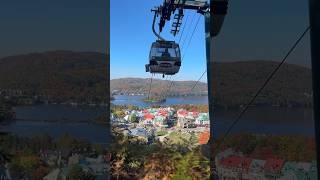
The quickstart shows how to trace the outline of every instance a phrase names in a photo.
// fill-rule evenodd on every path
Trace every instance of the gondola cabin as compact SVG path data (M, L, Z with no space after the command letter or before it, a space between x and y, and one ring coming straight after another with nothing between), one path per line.
M179 45L173 41L169 41L157 40L156 42L152 43L152 44L149 56L149 64L146 65L146 72L155 73L166 75L173 75L179 72L179 71L181 64L181 57Z

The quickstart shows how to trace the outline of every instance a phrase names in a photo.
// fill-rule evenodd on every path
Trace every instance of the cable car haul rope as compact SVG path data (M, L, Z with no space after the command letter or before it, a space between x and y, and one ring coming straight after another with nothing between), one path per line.
M194 10L200 15L198 19L187 46L185 49L188 49L194 33L199 22L201 14L202 15L207 18L210 13L210 9L213 9L213 19L215 19L215 24L217 24L214 28L215 32L215 36L219 32L227 10L228 0L220 0L216 4L215 1L211 1L210 5L206 0L164 0L162 5L151 10L154 14L152 25L152 31L158 39L152 43L149 55L149 63L145 65L145 71L150 73L153 75L158 74L162 74L163 78L167 75L174 75L178 73L181 67L182 63L182 57L180 48L179 44L182 37L181 33L178 44L174 41L165 40L160 34L165 26L166 22L170 21L172 13L174 16L174 20L173 20L171 33L175 36L179 33L182 26L182 22L184 15L184 10ZM169 85L168 91L163 94L165 99L173 84L173 80L172 79ZM157 18L158 16L159 18L158 28L159 32L157 32L155 26ZM152 77L148 94L148 99L150 98L150 94L152 83ZM182 30L182 33L184 32L185 25ZM217 7L212 8L212 4ZM186 36L185 40L188 38Z

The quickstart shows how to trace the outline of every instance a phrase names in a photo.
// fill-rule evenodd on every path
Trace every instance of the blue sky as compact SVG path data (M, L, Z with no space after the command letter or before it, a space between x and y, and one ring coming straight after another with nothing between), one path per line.
M298 35L302 33L308 24L308 5L307 1L293 1L287 0L283 1L271 0L258 1L246 0L237 1L231 0L227 17L221 33L216 39L215 44L215 60L222 62L246 60L270 60L279 61L297 38ZM150 9L161 4L163 0L141 0L137 1L127 0L120 1L116 0L111 0L111 40L110 44L111 52L111 78L130 77L141 77L145 78L150 77L150 74L145 72L144 67L148 60L149 49L152 42L156 39L151 30L151 26L153 15L150 11ZM204 36L204 21L202 16L187 53L182 47L182 53L186 53L185 59L183 59L181 71L173 78L176 80L197 80L206 68ZM293 63L308 66L310 63L309 38L307 35L298 47L296 51L288 58L288 63ZM184 35L186 35L188 31L192 31L194 26L191 22L192 13L188 13L188 22L183 24L187 26ZM175 38L168 33L162 34L168 39L173 40ZM169 32L171 24L169 22L166 27L165 31ZM201 80L206 82L206 76ZM160 78L161 74L156 77ZM194 23L198 16L197 14Z
M0 20L1 24L0 37L0 57L11 55L54 50L94 51L105 52L108 46L107 39L107 32L109 28L107 25L108 19L107 15L109 10L108 4L106 0L96 0L92 1L84 0L68 0L64 1L42 0L6 0L1 2Z
M152 32L151 28L152 26L153 13L151 13L151 9L157 5L161 4L162 0L143 0L135 1L129 0L125 1L111 0L111 35L110 40L111 74L111 78L130 77L138 77L149 78L150 74L145 72L144 65L148 63L148 56L151 44L156 38ZM184 41L186 36L181 37L182 50L182 54L185 54L180 72L173 78L176 80L190 80L199 78L206 68L204 33L204 20L202 16L200 20L192 40L188 49L186 47L199 15L194 12L190 11L186 15L190 21L183 24L186 25L184 35L189 33L188 39ZM176 38L169 33L171 27L171 23L168 23L162 35L168 40L179 40L179 34ZM191 20L194 15L195 16L192 25ZM161 74L155 77L161 78Z

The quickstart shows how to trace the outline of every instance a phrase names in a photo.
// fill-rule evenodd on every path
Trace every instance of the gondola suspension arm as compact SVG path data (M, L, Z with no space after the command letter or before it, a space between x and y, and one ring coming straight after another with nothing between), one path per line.
M157 36L159 40L165 41L165 39L161 37L159 33L156 32L155 27L155 23L158 12L158 10L150 10L154 12L154 16L152 26L152 30L155 35L156 36Z

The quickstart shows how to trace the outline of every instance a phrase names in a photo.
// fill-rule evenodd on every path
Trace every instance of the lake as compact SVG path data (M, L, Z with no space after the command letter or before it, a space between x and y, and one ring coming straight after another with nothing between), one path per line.
M105 112L105 107L97 106L81 106L59 105L33 105L31 106L25 106L15 107L16 115L18 120L2 125L2 127L5 131L14 133L23 136L31 136L43 134L47 134L56 138L66 133L82 139L86 139L93 143L107 144L108 140L108 127L105 125L95 124L91 121ZM251 107L245 115L234 128L232 132L253 132L273 134L298 134L310 136L314 136L314 126L312 109L296 108L262 107ZM223 134L238 114L238 110L217 110L214 115L213 125L217 136ZM153 103L160 105L187 104L208 104L207 96L201 96L199 97L169 97L165 103ZM129 104L146 107L151 105L142 101L144 97L130 96L116 96L116 100L111 102L115 104ZM65 122L48 122L42 120L62 120Z
M299 135L314 136L314 129L313 110L309 108L290 108L268 107L250 107L246 113L239 121L233 129L232 132L242 132L261 133L279 135ZM217 110L214 115L214 123L213 123L216 134L214 135L219 135L223 134L236 118L239 113L238 110Z
M92 123L92 120L106 113L105 107L97 106L81 106L59 105L33 105L31 106L23 106L15 107L16 116L17 120L5 124L1 127L5 130L4 131L13 133L22 136L32 136L44 134L47 134L55 138L57 138L66 133L67 133L77 138L85 139L93 143L103 144L107 144L107 126L98 124ZM57 122L53 122L43 121L44 120L58 120ZM59 120L63 120L66 122L59 122ZM76 122L78 121L84 121L82 122Z
M299 135L314 136L314 131L313 110L309 108L291 108L269 107L250 107L247 112L234 128L232 132L242 132L261 133L283 135L289 134L290 135ZM115 100L112 101L113 104L122 105L129 104L138 106L143 107L147 107L151 105L162 105L166 106L178 104L208 104L208 96L173 97L169 97L166 102L162 103L148 103L141 101L146 96L132 96L118 95L120 96L115 96ZM216 110L214 115L214 119L213 124L216 135L220 135L224 133L230 126L237 116L239 112L238 110Z
M144 102L143 99L147 97L145 96L136 96L120 95L116 95L115 98L116 99L110 102L117 105L122 105L129 104L141 107L146 107L154 105L168 105L187 104L208 104L208 97L206 96L194 96L174 97L168 97L166 100L166 102L158 103L154 103Z

